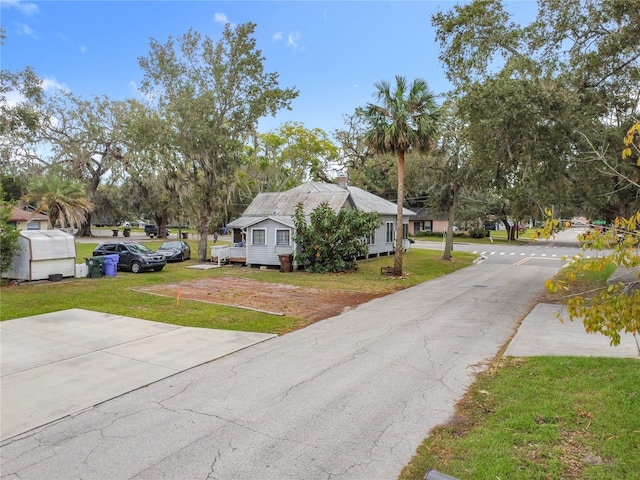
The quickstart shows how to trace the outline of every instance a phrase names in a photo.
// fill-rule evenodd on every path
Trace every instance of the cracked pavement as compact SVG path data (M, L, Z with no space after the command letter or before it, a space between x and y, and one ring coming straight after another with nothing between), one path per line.
M456 403L474 379L513 334L518 323L532 307L547 278L551 278L560 267L560 262L516 265L484 263L365 304L356 309L177 374L4 442L1 447L2 479L108 479L332 479L395 479L433 427L450 419Z

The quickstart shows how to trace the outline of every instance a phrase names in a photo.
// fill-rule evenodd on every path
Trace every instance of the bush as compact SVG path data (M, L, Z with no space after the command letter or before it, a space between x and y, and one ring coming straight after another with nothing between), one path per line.
M294 222L296 228L295 241L297 245L296 260L304 269L313 273L322 273L352 271L357 270L356 258L364 256L368 253L369 247L365 239L369 238L382 223L378 213L366 213L358 210L342 209L336 214L327 204L323 203L310 213L310 224L307 224L302 205L298 204L295 211Z
M443 233L441 232L436 232L427 230L423 230L415 234L416 237L442 237Z
M485 238L487 235L487 231L482 227L474 227L469 230L469 235L473 238Z

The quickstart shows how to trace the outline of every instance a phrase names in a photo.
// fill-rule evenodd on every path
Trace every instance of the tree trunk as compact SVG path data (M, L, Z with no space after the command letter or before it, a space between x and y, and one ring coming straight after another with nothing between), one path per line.
M458 185L454 184L452 190L452 202L449 208L448 217L448 225L447 229L445 246L442 258L444 260L451 260L451 253L453 249L453 227L458 205L459 189Z
M403 257L402 244L404 231L403 230L403 214L404 192L404 162L405 164L404 152L398 152L398 181L397 204L396 233L395 244L394 273L397 275L403 275Z
M514 236L515 229L510 225L508 219L503 217L502 222L506 229L507 233L507 237L508 241L512 241L515 240L515 234Z
M86 221L79 228L77 234L76 232L76 236L81 237L90 237L92 236L91 229L91 222L92 216L89 212L86 216Z
M211 219L211 214L208 210L201 214L199 223L198 230L200 237L198 245L198 262L206 262L207 256L207 247L209 230L209 226Z

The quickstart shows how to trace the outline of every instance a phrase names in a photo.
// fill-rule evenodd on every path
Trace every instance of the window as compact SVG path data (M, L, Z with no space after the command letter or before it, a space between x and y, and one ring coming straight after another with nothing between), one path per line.
M403 224L403 239L405 239L409 238L409 225L407 224Z
M368 245L375 245L375 233L373 233L368 239Z
M394 230L395 230L394 226L394 222L387 222L386 225L386 243L392 243L394 240Z
M290 230L288 229L277 229L276 232L276 245L281 246L289 246L290 244Z
M29 221L27 224L27 230L39 230L41 229L41 225L40 221Z
M266 233L264 229L253 229L252 232L252 245L266 245Z

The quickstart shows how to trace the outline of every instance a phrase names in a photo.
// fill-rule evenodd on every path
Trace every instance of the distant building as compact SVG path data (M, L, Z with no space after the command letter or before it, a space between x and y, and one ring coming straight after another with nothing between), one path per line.
M17 207L13 207L8 224L15 226L17 230L21 231L24 230L49 230L49 220L47 214L38 213L33 210L27 210Z
M417 210L414 216L409 219L409 232L413 235L418 235L421 231L442 232L446 232L448 225L448 216L441 214L435 214L432 209L423 206L421 209Z

